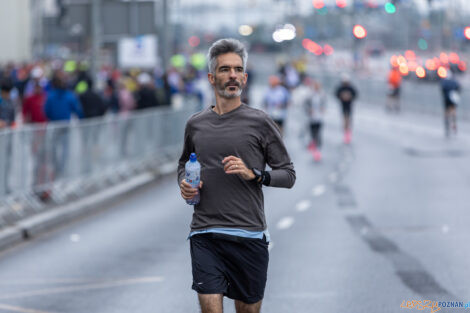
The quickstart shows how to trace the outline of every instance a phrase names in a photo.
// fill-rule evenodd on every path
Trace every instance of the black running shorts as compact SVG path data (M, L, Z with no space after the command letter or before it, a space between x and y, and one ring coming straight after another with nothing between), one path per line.
M265 239L256 239L246 238L215 233L196 234L190 238L190 249L192 261L193 289L200 294L222 294L232 299L242 301L249 304L255 303L263 299L266 282L269 257L268 248L268 244Z
M352 104L348 102L346 103L341 103L342 111L344 117L350 117L352 112Z

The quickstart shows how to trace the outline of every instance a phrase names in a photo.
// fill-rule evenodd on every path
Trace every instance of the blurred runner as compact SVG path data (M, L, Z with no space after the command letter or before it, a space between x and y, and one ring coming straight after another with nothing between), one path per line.
M300 76L297 70L292 63L288 63L284 66L283 71L283 82L286 87L290 90L294 89L299 85L300 81Z
M448 70L446 78L441 80L441 87L443 96L445 113L444 118L445 134L448 138L451 134L451 131L455 135L457 132L456 107L460 102L460 92L461 88L459 83L455 79L453 74L451 70Z
M357 91L355 87L351 84L349 74L342 73L341 82L336 91L336 96L339 100L341 104L343 117L344 141L348 145L351 141L351 137L352 135L351 130L353 103L357 96Z
M285 87L281 85L281 81L279 77L274 75L269 77L269 82L270 86L265 95L263 103L264 104L264 108L267 113L278 126L283 135L283 127L285 119L287 115L287 108L289 103L290 97L289 91Z
M318 81L307 79L307 82L310 88L309 93L306 100L305 105L310 120L309 127L310 127L311 141L308 148L312 154L315 161L321 161L321 154L320 150L322 145L322 138L321 134L323 122L326 103L326 97L321 85Z
M400 109L400 90L402 81L402 77L397 67L394 66L389 70L388 81L389 92L387 98L386 107L387 111L392 112L399 113Z

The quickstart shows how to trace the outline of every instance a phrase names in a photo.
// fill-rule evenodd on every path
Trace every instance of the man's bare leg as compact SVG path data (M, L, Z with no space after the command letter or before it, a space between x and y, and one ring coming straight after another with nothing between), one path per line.
M450 118L451 128L455 135L457 132L457 127L456 112L456 108L454 107L450 109Z
M223 295L221 294L198 294L201 310L202 313L223 313Z
M236 312L239 313L259 313L261 308L262 300L259 301L253 304L248 304L238 300L235 300L235 304Z

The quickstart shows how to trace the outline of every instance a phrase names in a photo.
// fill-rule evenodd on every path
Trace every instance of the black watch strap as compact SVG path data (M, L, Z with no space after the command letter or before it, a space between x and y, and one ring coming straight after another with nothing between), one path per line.
M252 181L259 182L257 183L262 184L266 186L269 186L271 178L269 172L260 170L255 168L252 168L252 172L254 173L255 177Z

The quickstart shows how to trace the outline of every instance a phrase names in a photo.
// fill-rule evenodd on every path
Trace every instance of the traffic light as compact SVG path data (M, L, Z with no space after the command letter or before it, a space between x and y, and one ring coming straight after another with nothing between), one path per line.
M345 8L347 5L347 1L345 0L336 0L336 3L337 7L341 8Z
M384 7L386 12L389 14L394 14L396 11L396 5L392 2L387 2Z
M358 39L364 39L367 35L367 31L363 26L358 24L359 25L355 25L353 29L353 35Z
M422 50L427 50L428 48L428 44L426 40L422 38L421 37L418 41L418 47Z
M324 0L313 0L313 5L315 9L321 9L325 7L325 5Z

